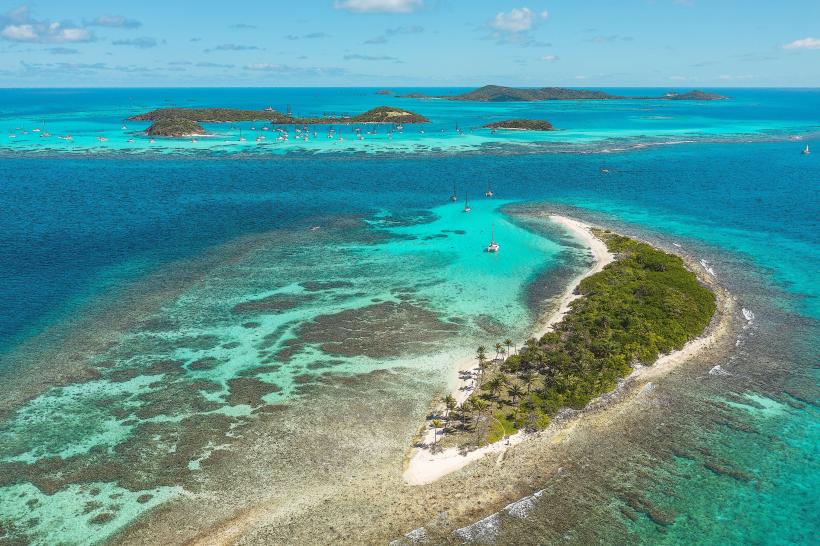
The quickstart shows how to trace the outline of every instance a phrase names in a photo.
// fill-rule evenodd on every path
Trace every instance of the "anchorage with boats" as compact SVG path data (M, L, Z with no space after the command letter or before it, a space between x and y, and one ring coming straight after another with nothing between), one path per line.
M491 226L491 240L484 250L488 253L496 253L500 251L500 245L495 240L494 223ZM454 183L452 193L449 199L453 202L458 202L458 197L457 188ZM465 202L463 212L468 213L473 209L469 206L468 193L465 191ZM491 199L494 195L488 181L487 185L487 189L484 196Z

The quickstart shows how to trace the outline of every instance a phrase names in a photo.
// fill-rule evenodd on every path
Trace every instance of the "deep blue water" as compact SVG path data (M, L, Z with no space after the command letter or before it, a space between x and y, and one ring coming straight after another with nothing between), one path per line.
M512 199L557 201L601 211L749 254L756 263L772 270L772 280L785 285L802 299L799 308L818 317L816 281L820 167L814 156L802 157L791 142L676 146L618 155L428 156L374 160L345 157L260 161L149 159L130 160L8 159L0 161L0 199L5 213L0 218L0 274L5 281L0 288L0 297L9 311L0 316L0 339L5 345L63 306L85 296L93 297L93 287L139 272L154 264L188 255L243 234L300 225L305 219L325 211L358 213L398 207L432 207L448 196L453 180L479 194L487 181L492 181L499 196ZM611 173L600 173L605 165Z

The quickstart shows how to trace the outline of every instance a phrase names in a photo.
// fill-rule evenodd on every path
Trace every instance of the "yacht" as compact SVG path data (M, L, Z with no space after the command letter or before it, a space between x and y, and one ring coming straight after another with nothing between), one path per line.
M468 196L465 192L465 204L464 211L465 213L469 213L471 210L471 209L468 203Z
M487 191L485 192L485 196L489 198L492 198L494 194L493 194L488 181L487 187Z
M456 188L455 184L454 184L452 196L451 194L450 199L452 202L456 202L458 199Z
M491 241L485 250L490 253L495 253L499 251L500 250L500 246L494 239L494 226L493 224L492 231Z
M806 146L802 152L803 155L808 155L811 153L810 150L809 145L806 145Z

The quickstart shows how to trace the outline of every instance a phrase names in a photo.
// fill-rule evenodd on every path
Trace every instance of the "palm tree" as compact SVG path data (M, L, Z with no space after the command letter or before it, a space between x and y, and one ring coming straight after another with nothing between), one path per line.
M509 357L510 353L510 347L512 344L513 343L511 339L510 338L506 338L504 341L505 346L506 344L507 350L507 354Z
M526 392L528 396L534 379L534 374L530 371L525 371L524 373L520 374L520 378L526 387L527 391Z
M499 358L499 354L503 354L503 345L499 342L497 342L494 347L496 351L496 357L494 358L498 359Z
M523 393L523 391L520 386L516 383L511 386L508 390L508 395L512 398L513 404L516 404L518 399Z
M476 444L480 443L479 442L479 437L480 431L478 418L482 416L483 412L487 409L488 405L485 401L479 398L475 398L471 400L471 405L473 409L478 415L476 419L475 432L476 430Z
M437 429L439 429L443 427L443 425L442 421L438 419L435 419L431 421L431 426L434 430L434 445L437 444Z
M490 363L486 360L480 360L479 363L480 374L479 383L478 387L480 387L483 381L486 370L490 367Z
M505 381L504 377L501 375L495 375L488 385L491 393L494 398L497 398L498 393L504 385Z
M451 412L456 408L457 404L455 398L451 394L447 394L444 399L445 406L447 411L445 418L445 423L449 423L450 417Z
M471 400L467 398L458 408L459 416L463 427L466 428L469 417L468 416L472 408Z

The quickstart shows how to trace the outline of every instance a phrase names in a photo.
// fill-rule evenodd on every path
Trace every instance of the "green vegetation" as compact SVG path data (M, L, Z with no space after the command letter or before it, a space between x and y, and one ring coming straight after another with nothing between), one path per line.
M680 94L674 93L667 93L662 98L669 100L694 100L699 101L722 100L727 99L727 97L718 94L705 92L698 90L695 90Z
M166 136L179 137L206 133L204 128L195 121L178 118L165 118L156 120L146 131L147 136Z
M553 124L545 120L519 119L511 119L490 123L483 126L484 128L497 129L525 130L536 131L550 131L554 130Z
M247 110L224 108L162 108L127 118L134 121L153 121L153 125L148 129L147 134L158 136L183 136L203 133L204 129L197 123L212 123L262 121L268 121L274 124L291 124L296 125L329 124L380 123L403 124L430 122L427 118L413 112L398 108L386 106L380 106L354 116L329 116L313 118L301 118L283 114L274 110ZM189 132L182 131L186 126L191 128Z
M555 87L533 88L518 88L494 85L487 85L477 89L457 95L432 97L421 93L413 93L400 96L400 98L415 98L419 99L436 98L457 101L497 102L525 102L555 100L619 100L632 99L677 100L718 100L727 98L720 95L696 90L680 94L674 93L667 93L659 97L633 96L619 96L600 91L583 89L574 89Z
M463 101L498 102L527 101L562 100L600 100L620 98L600 91L584 90L551 87L532 89L507 87L494 85L487 85L472 91L454 96L444 97L450 100Z
M716 309L715 294L698 281L694 273L687 270L682 259L637 241L605 231L595 230L597 236L604 240L617 259L601 271L582 280L577 291L583 296L572 303L570 311L554 329L539 340L529 339L517 354L510 354L510 340L495 345L497 358L492 362L487 361L486 347L479 347L477 357L480 371L475 392L461 405L453 410L454 419L445 425L445 435L438 443L479 445L498 440L520 429L541 429L562 408L582 409L593 399L615 389L617 380L628 375L636 364L651 365L660 355L682 348L687 342L703 333Z

